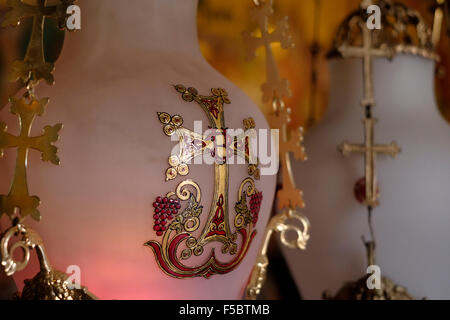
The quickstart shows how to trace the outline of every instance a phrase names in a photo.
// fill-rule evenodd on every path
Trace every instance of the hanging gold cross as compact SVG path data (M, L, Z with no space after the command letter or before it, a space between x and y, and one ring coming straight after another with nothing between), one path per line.
M263 97L263 102L271 101L274 111L268 118L271 128L280 130L280 140L279 144L280 162L282 167L283 183L282 189L278 191L277 195L279 208L303 208L305 204L303 198L302 191L296 188L292 172L289 152L293 153L296 160L306 160L307 158L304 148L301 144L303 140L303 130L301 127L288 133L288 125L290 121L290 109L285 106L282 99L290 94L289 82L285 79L281 79L273 54L271 46L272 43L280 43L283 49L293 48L292 38L289 32L289 28L287 17L278 22L275 31L269 33L269 17L274 14L272 1L265 1L261 3L256 1L256 5L252 10L252 19L256 21L261 33L261 37L257 38L252 36L248 30L243 33L244 39L247 44L247 58L252 60L255 56L256 50L259 46L264 46L266 55L267 82L262 85Z
M65 28L65 24L67 16L66 11L69 6L73 4L76 0L8 0L7 5L10 9L5 15L4 19L1 25L2 27L11 26L18 26L21 20L26 18L33 17L33 23L31 36L24 59L13 63L12 70L9 76L10 81L14 82L20 79L27 85L31 80L35 85L42 79L51 85L55 82L52 73L54 69L54 64L46 62L44 55L43 37L44 23L46 18L56 19L60 28Z
M357 47L345 45L340 46L338 50L344 58L363 58L363 65L364 97L360 104L364 107L375 105L373 79L373 57L386 57L390 59L395 55L394 49L385 47L379 48L373 48L373 31L368 28L364 20L360 21L360 27L362 31L362 35L363 47ZM373 2L371 1L364 1L361 5L362 9L366 10L368 6Z
M3 156L3 149L17 147L17 153L16 164L13 181L8 196L0 195L0 218L3 214L7 214L11 219L18 213L22 219L30 214L34 220L40 220L40 213L37 208L40 203L40 199L36 196L30 196L28 190L26 173L28 152L29 149L34 149L42 153L41 157L43 161L49 161L56 165L60 164L57 155L57 148L52 144L59 139L58 134L62 127L62 123L54 126L46 126L43 131L43 135L35 137L29 136L32 124L36 116L41 116L44 112L49 100L46 98L39 101L32 98L29 104L25 98L18 100L11 98L11 113L18 115L20 126L20 136L14 136L6 132L7 126L2 121L0 124L0 156ZM20 212L16 212L17 208Z
M293 47L289 33L289 28L286 17L277 24L277 28L273 33L269 33L268 22L269 16L273 14L272 1L261 2L258 0L254 0L255 6L252 16L256 20L261 31L261 38L253 38L249 32L244 32L244 38L248 45L248 58L254 58L256 48L264 44L266 54L267 83L262 85L263 97L263 102L272 101L273 112L268 119L272 129L278 129L280 134L279 141L279 157L282 170L282 186L277 194L278 206L282 211L272 217L265 232L263 243L259 251L258 256L246 289L246 299L256 299L265 281L267 267L269 263L267 255L267 246L274 232L280 233L282 243L290 247L304 250L309 239L309 233L310 225L308 219L296 210L305 206L302 191L295 186L291 165L290 153L293 153L296 160L306 160L307 158L304 148L301 144L303 140L303 131L301 127L288 133L288 125L290 121L290 109L285 106L283 98L290 95L289 82L281 78L272 51L271 44L279 41L284 49ZM287 241L285 235L289 231L295 231L298 237L293 241ZM300 222L300 227L289 222L293 220Z
M365 128L365 144L353 144L345 142L339 146L340 152L344 155L348 155L352 153L363 153L365 158L365 177L366 181L365 185L366 191L366 195L364 204L372 208L378 206L376 167L375 163L377 154L387 154L394 158L401 150L397 144L393 142L389 145L380 145L374 143L374 126L377 120L373 118L364 118L363 120Z

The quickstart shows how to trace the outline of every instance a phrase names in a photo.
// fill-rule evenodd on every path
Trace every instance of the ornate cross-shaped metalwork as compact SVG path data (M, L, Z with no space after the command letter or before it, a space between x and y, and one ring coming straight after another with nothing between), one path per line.
M76 0L8 0L7 5L10 9L6 14L2 23L2 27L11 26L18 26L21 20L27 18L33 17L33 23L31 36L25 56L23 60L14 62L10 76L10 80L14 82L20 79L27 85L31 81L36 84L43 79L49 84L54 84L54 78L52 74L54 68L54 64L45 61L44 53L43 38L44 23L46 18L56 19L60 28L65 28L65 25L67 16L66 11L69 6L73 4Z
M179 115L172 115L162 112L158 113L159 120L164 126L163 131L167 136L177 135L180 142L178 153L169 157L169 167L166 171L166 181L175 179L178 175L185 176L189 173L189 161L199 156L209 153L214 163L215 176L213 200L205 224L198 237L192 234L200 228L200 217L203 208L200 203L200 188L194 181L186 180L179 184L176 192L168 194L161 203L161 197L154 203L156 219L160 222L154 226L158 236L163 236L161 243L154 240L145 244L153 249L158 263L165 273L173 277L180 278L203 276L207 278L216 273L226 273L234 269L242 260L256 232L252 229L256 222L262 195L256 190L253 179L249 177L242 182L239 191L239 200L235 205L236 216L232 221L237 232L232 232L230 224L229 207L229 162L230 156L241 156L248 164L248 174L259 180L259 170L257 162L251 155L250 139L254 132L255 124L252 118L243 120L245 131L237 136L229 136L225 123L223 105L231 103L225 89L211 89L212 96L199 95L196 89L178 85L174 88L180 93L185 101L199 103L209 120L209 133L204 135L190 130L183 127L183 118ZM222 253L226 254L235 255L231 262L225 263L216 260L213 250L206 262L195 267L190 267L183 265L179 262L176 250L179 244L185 240L187 248L180 254L183 260L189 259L193 255L200 256L204 252L204 248L208 243L222 242ZM166 216L168 212L172 215L179 203L173 200L172 195L184 201L188 200L189 204L166 229ZM252 197L252 208L247 208L247 196ZM238 232L242 235L242 240L239 249L237 242ZM186 187L196 188L196 198ZM161 225L159 213L163 210L163 224Z
M352 153L363 153L365 158L365 181L366 195L364 204L369 207L374 207L378 206L376 167L375 163L377 154L387 154L394 158L400 151L400 149L396 142L386 145L375 144L374 139L374 127L377 120L374 118L364 118L363 121L365 128L365 142L362 144L353 144L345 142L339 146L339 149L343 155L348 155Z
M0 216L6 214L12 218L18 214L23 218L29 215L36 220L40 220L40 213L38 209L41 200L36 196L30 196L28 190L26 173L28 152L29 149L34 149L41 152L43 161L49 161L55 165L59 165L59 159L57 155L57 148L52 144L59 139L58 134L62 127L62 123L52 126L46 126L43 131L43 135L35 137L29 136L32 124L36 116L41 116L44 112L48 102L46 98L39 101L32 98L30 102L23 98L19 100L11 98L11 113L18 115L20 126L20 132L19 136L14 136L6 132L7 128L6 124L0 121L0 156L3 156L3 149L17 147L17 154L15 171L9 194L6 196L0 194Z
M290 153L294 154L296 160L307 160L306 153L302 145L303 137L303 128L298 128L290 132L288 130L288 125L290 121L290 109L285 106L283 98L290 95L289 82L285 79L281 79L273 54L271 44L278 41L284 49L293 47L292 39L289 33L289 27L286 18L278 22L276 30L269 34L269 18L273 13L272 1L266 1L254 0L255 6L252 12L252 18L256 21L261 32L261 38L253 38L250 32L242 33L248 46L247 58L254 58L257 47L264 45L266 53L266 63L267 83L262 85L263 97L263 102L271 101L273 110L268 119L272 129L279 129L280 135L278 142L280 163L282 168L282 188L277 192L278 206L282 211L271 218L265 233L263 243L261 247L246 290L246 299L256 299L263 285L268 264L267 247L273 232L280 232L283 243L292 248L305 249L309 236L309 220L296 210L305 206L302 191L296 187L291 167ZM286 231L295 231L298 237L292 242L286 240L285 235ZM295 220L301 223L301 227L287 222Z
M360 23L360 27L362 31L362 39L363 45L362 47L358 47L346 45L341 45L338 50L344 58L363 58L363 65L364 97L361 102L362 107L370 107L375 106L373 80L373 57L386 57L391 59L395 54L395 50L389 47L375 48L373 46L373 31L369 29L363 19ZM361 6L364 11L372 2L371 0L362 2Z
M289 33L289 25L286 17L278 22L275 31L271 32L269 30L269 18L274 12L272 6L272 1L266 1L255 7L252 12L252 19L256 22L261 33L261 37L255 37L248 31L243 31L243 36L247 46L247 60L255 59L256 54L256 50L263 45L266 55L266 62L267 82L262 85L263 97L263 101L266 102L270 101L274 95L279 97L290 96L291 94L288 80L284 79L281 79L277 68L271 46L274 43L280 43L282 48L287 49L293 47L292 37Z
M345 155L355 152L365 153L365 187L364 204L371 208L378 206L378 191L375 161L377 153L382 153L389 154L393 157L401 151L398 145L394 142L389 145L378 145L374 144L374 126L377 120L372 117L372 109L375 105L373 81L373 57L383 57L392 58L395 54L395 50L391 47L384 46L377 48L373 48L373 30L370 30L366 24L365 19L360 19L359 23L362 35L363 47L358 47L350 46L343 44L338 49L344 58L363 58L363 68L364 96L361 102L361 106L365 108L366 117L363 121L365 128L365 140L364 144L352 144L345 142L338 149ZM364 0L361 4L361 9L366 10L368 6L372 4L372 0Z

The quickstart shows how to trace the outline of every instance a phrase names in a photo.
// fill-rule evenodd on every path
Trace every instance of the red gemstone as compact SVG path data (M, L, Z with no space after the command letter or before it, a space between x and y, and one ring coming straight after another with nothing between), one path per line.
M365 177L361 177L355 184L354 189L354 195L358 202L359 202L362 204L366 201L367 197L366 196L366 179ZM377 184L376 196L378 199L379 193L379 188Z
M155 214L154 217L155 220L159 219L160 215L159 217L159 214Z
M156 202L161 202L162 198L161 200L161 197L157 197L156 200Z
M163 234L163 232L159 231L157 232L157 236L162 236Z
M152 228L156 231L160 231L161 227L158 225L156 225Z

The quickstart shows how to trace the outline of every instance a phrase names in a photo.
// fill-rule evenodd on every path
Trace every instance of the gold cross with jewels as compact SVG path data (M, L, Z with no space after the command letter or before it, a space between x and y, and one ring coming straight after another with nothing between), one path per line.
M247 60L251 60L255 58L257 49L262 46L264 47L266 55L267 82L262 85L263 97L264 102L270 101L275 93L281 98L285 96L290 96L291 94L289 86L289 82L285 79L281 79L276 65L271 46L274 43L279 43L283 49L293 48L292 38L289 32L289 27L287 17L279 21L278 22L275 31L271 32L269 30L269 17L274 13L272 5L272 1L266 1L253 8L252 13L252 20L255 20L261 33L260 37L254 37L250 31L244 31L243 34L244 40L247 45Z

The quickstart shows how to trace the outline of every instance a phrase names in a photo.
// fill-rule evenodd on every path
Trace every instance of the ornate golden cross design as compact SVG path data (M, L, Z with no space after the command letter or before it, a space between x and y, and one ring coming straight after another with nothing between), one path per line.
M31 36L25 56L23 61L18 61L14 62L10 76L10 80L14 82L20 79L26 84L31 81L36 83L43 79L51 86L54 82L54 78L52 74L54 67L53 63L45 62L43 40L43 33L45 18L51 18L56 19L60 28L64 29L67 15L66 11L69 6L73 4L76 0L8 0L7 5L10 9L6 14L1 27L12 26L18 26L21 20L29 17L33 17L33 24Z
M375 105L373 79L373 57L386 57L390 59L395 55L395 50L392 48L373 48L373 31L369 29L363 19L360 23L360 27L362 31L362 37L363 47L357 47L345 45L341 45L338 50L344 58L363 58L363 65L364 97L360 104L364 107ZM361 8L365 11L372 1L363 1Z
M207 278L216 273L226 273L234 269L243 259L256 232L253 228L256 223L262 196L255 187L254 180L249 177L241 183L238 196L239 201L235 205L236 216L232 219L236 232L232 232L230 224L229 201L229 169L228 158L234 155L241 156L248 164L248 175L259 179L258 164L253 162L249 139L255 126L254 119L244 119L245 132L235 137L230 136L225 125L223 105L231 103L224 89L211 89L212 96L199 95L196 89L178 85L174 87L186 102L195 102L200 105L208 118L210 131L208 134L197 133L183 127L183 118L179 115L172 115L162 112L158 113L159 120L164 126L163 131L167 136L177 135L180 142L178 154L169 157L170 166L166 171L166 181L174 179L179 175L186 176L189 172L188 161L209 152L214 163L215 176L213 200L206 221L198 237L193 234L200 228L200 220L203 207L200 203L201 197L200 187L193 181L185 180L178 185L176 192L169 193L164 197L158 197L154 203L155 219L154 229L162 239L161 243L157 241L148 241L145 245L153 249L158 263L165 273L175 278L185 278L202 276ZM186 241L186 247L181 254L181 260L187 260L193 255L198 256L202 255L207 244L215 242L223 243L221 251L235 256L229 263L223 263L217 260L213 250L205 263L192 267L184 266L178 259L177 248L182 241ZM182 213L178 215L178 210L182 207L177 199L190 202ZM237 245L238 233L242 236L241 246ZM186 188L195 188L196 196ZM247 204L247 197L251 197L251 208ZM171 221L166 227L167 219Z
M282 48L287 49L293 47L292 39L289 33L289 27L286 18L278 22L276 30L269 34L269 17L273 14L272 1L266 1L254 0L255 6L252 12L252 18L256 21L261 32L261 38L253 38L250 32L243 32L244 39L248 46L247 58L254 58L256 49L262 45L266 48L266 61L267 83L263 84L261 88L263 92L263 102L271 101L273 109L273 113L269 115L268 119L272 129L278 129L280 134L278 142L280 164L282 168L282 186L277 194L278 206L281 212L271 218L265 233L263 243L260 249L253 271L246 289L246 299L256 299L264 283L267 267L269 263L267 255L267 248L273 232L279 232L283 243L291 248L304 249L309 238L309 231L310 227L308 219L296 210L305 206L303 198L303 192L295 186L291 165L290 153L293 153L296 160L306 160L307 158L304 147L302 146L303 136L303 131L301 127L288 133L288 125L290 121L290 109L285 106L283 98L290 95L289 82L285 79L281 79L272 51L271 44L275 42L281 43ZM295 231L298 237L292 241L287 241L285 237L286 231ZM293 220L300 222L301 228L288 222Z
M307 157L305 149L302 145L303 137L303 128L301 127L291 131L289 137L287 127L290 120L290 109L285 107L282 100L278 100L278 104L280 105L273 114L269 115L268 120L272 128L280 129L279 152L280 162L282 166L282 187L277 193L278 206L280 209L287 208L295 209L296 207L300 208L304 208L305 204L302 191L296 187L295 181L291 166L290 152L294 155L295 160L307 161Z
M234 155L239 156L249 164L249 171L253 169L257 162L251 151L250 144L250 139L256 135L254 131L255 125L254 120L250 118L243 121L245 131L235 136L228 135L226 128L214 127L206 136L199 132L191 131L183 126L184 119L179 115L170 115L164 112L159 112L158 117L160 121L164 126L163 131L168 136L177 135L179 142L178 154L169 156L168 162L170 166L166 171L166 181L172 180L179 176L185 176L189 174L189 168L188 164L195 158L203 155L210 151L212 160L225 164L227 157ZM256 179L259 179L259 169L255 169L250 175L254 175ZM190 88L191 92L196 89ZM225 104L230 100L225 100ZM225 97L222 99L229 99Z
M280 130L280 140L279 144L280 162L282 166L283 184L282 189L278 191L277 195L279 208L303 208L305 204L303 198L302 191L296 188L292 172L289 152L293 153L296 160L306 160L307 158L304 148L301 144L303 140L303 129L301 128L288 132L288 125L290 121L290 109L285 106L282 99L290 94L289 82L285 79L281 79L272 51L271 44L277 42L281 44L282 48L287 49L293 47L292 38L289 32L289 27L287 17L278 22L275 31L269 33L269 17L274 14L272 1L265 1L261 3L257 1L256 5L252 10L252 19L256 21L261 32L261 37L257 38L253 37L249 31L242 32L244 39L247 44L247 58L252 59L255 57L257 48L261 46L265 47L266 58L267 82L261 86L263 93L263 102L271 101L274 111L268 118L271 128Z
M0 194L0 218L3 214L7 214L11 219L18 213L22 219L29 215L36 220L40 220L40 213L37 208L40 203L40 199L36 196L30 196L28 190L26 173L28 152L29 149L34 149L41 152L43 161L49 161L55 165L59 165L59 159L57 155L57 148L52 144L59 139L58 134L62 127L62 123L54 126L46 126L43 131L43 135L35 137L29 136L32 124L36 116L42 116L44 112L49 100L46 98L39 101L34 98L28 103L25 97L19 100L11 98L11 112L19 116L20 130L20 136L14 136L6 132L7 126L2 121L0 124L0 156L3 156L3 149L17 147L17 154L15 171L9 194L6 196ZM16 212L17 208L20 211Z
M376 154L387 154L394 158L401 150L395 141L388 145L374 144L374 126L377 120L374 118L364 118L363 121L365 128L365 140L364 144L353 144L345 142L339 146L340 152L344 155L348 155L352 153L363 153L365 158L365 177L366 181L365 185L366 191L366 195L364 204L372 208L378 206L376 168L375 162L376 162Z

